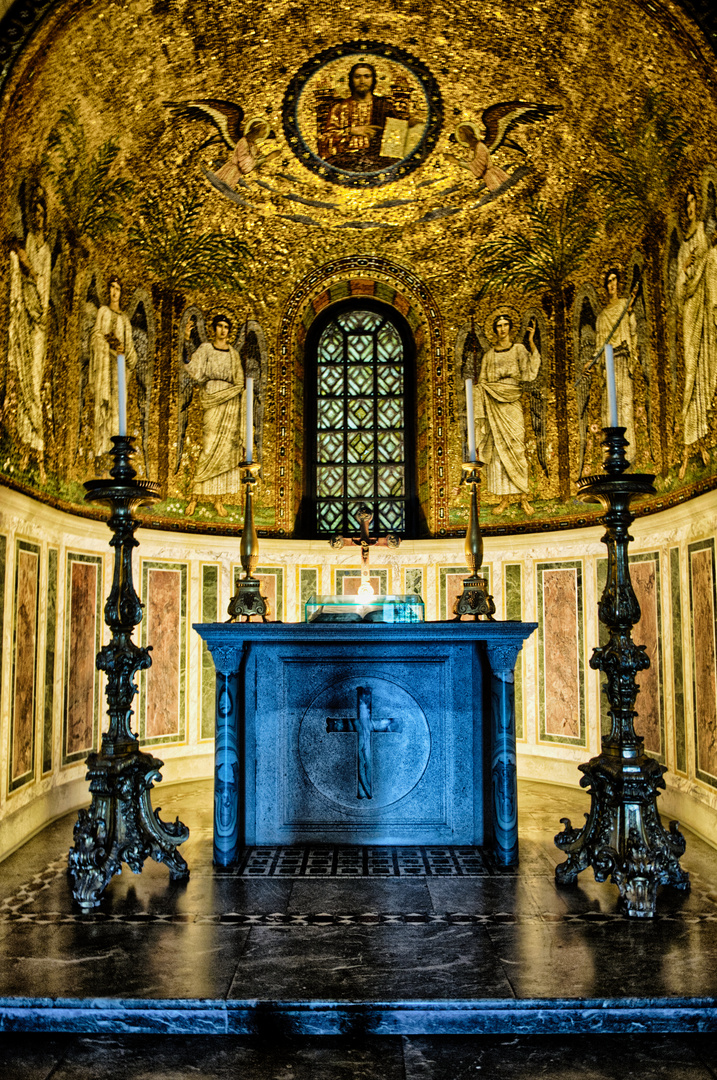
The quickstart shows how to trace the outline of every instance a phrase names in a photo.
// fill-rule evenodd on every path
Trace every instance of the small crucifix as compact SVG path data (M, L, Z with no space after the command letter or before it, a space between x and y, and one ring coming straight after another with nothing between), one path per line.
M400 545L400 538L389 532L385 538L371 538L369 534L369 527L373 518L373 512L364 505L357 514L360 530L359 538L345 538L337 534L328 542L334 550L350 544L361 546L361 584L357 592L358 597L364 601L371 601L375 595L369 579L369 558L370 548L375 545L383 545L397 549Z
M357 687L357 707L355 716L350 716L326 719L326 732L357 733L357 799L372 799L372 733L400 732L404 729L400 719L372 717L372 692L370 687Z

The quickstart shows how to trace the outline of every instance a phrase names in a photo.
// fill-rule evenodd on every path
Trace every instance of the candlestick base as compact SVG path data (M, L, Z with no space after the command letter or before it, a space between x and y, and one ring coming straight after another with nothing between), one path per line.
M132 574L132 549L139 545L133 534L140 523L132 514L133 508L159 499L158 486L138 479L129 459L134 452L131 438L114 435L112 452L115 462L109 478L86 482L86 501L104 503L113 509L108 523L113 535L110 544L115 549L114 578L105 607L105 621L112 631L111 642L97 653L96 667L106 673L109 726L102 739L101 751L88 754L86 763L91 795L91 807L79 811L68 861L73 883L73 897L85 912L98 906L103 891L124 860L136 874L140 872L147 857L168 865L171 880L188 878L188 864L175 849L189 837L189 829L176 819L174 823L162 822L151 804L150 792L154 781L161 780L162 761L140 750L137 737L131 730L132 702L137 691L135 673L151 666L150 649L139 647L132 641L133 629L142 620L142 605L134 588Z
M465 539L466 562L471 573L463 582L463 591L456 599L453 606L454 621L459 621L464 614L477 621L481 616L492 622L496 610L493 598L488 591L488 580L479 574L483 556L483 543L479 523L477 490L480 484L480 468L483 462L475 461L463 463L462 468L466 475L465 480L471 487L471 503L468 526Z
M602 754L579 767L584 776L579 783L590 792L591 804L583 829L573 828L569 818L560 819L565 829L555 837L555 843L569 858L555 869L558 885L574 884L580 872L591 865L597 882L610 877L619 889L622 908L631 917L651 917L655 915L657 887L661 884L689 890L689 876L678 864L686 845L676 821L669 822L669 831L662 826L656 800L667 768L645 754L643 740L634 729L635 703L639 688L635 676L650 666L645 646L633 643L631 630L642 614L630 580L628 553L629 527L634 517L629 505L635 496L654 493L653 475L627 473L625 427L605 428L605 473L579 481L578 497L587 502L599 502L606 511L602 520L608 529L602 539L608 550L607 582L598 608L600 621L609 628L609 643L594 650L589 666L605 673L608 681L605 690L610 704L611 732L602 738Z
M251 488L257 481L257 475L260 469L260 465L244 461L238 466L246 471L242 481L246 486L245 511L240 552L241 563L246 576L237 583L235 593L228 607L229 622L235 622L245 618L247 622L251 617L260 617L264 623L269 621L270 607L268 599L261 594L261 583L259 579L252 577L259 560L259 546L258 535L254 525L252 493Z

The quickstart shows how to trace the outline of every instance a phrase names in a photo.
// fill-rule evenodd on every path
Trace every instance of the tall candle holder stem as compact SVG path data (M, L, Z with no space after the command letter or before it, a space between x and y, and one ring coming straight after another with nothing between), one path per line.
M624 912L631 917L651 917L655 915L657 886L669 884L683 890L690 889L689 876L678 864L686 843L676 821L669 822L669 832L663 827L656 802L666 768L644 752L644 739L634 731L635 703L639 688L635 675L651 666L645 647L632 641L632 629L642 615L630 578L628 552L629 528L635 517L629 506L634 497L655 493L652 474L627 474L625 427L605 427L605 473L578 481L578 497L585 502L599 502L606 511L602 519L607 530L602 539L608 551L607 580L598 610L600 620L610 632L607 644L594 650L589 666L606 673L606 692L610 705L611 731L602 738L602 753L578 768L584 774L579 784L588 789L592 803L583 829L572 828L569 818L561 819L565 829L555 837L555 843L569 858L555 869L558 885L572 885L581 871L592 865L596 881L612 880L618 887Z
M188 878L188 865L176 848L189 837L189 829L177 819L172 823L162 822L152 807L150 793L154 782L161 780L162 761L140 750L138 738L131 730L132 702L137 690L135 672L151 667L150 648L139 648L132 639L134 627L142 621L142 605L133 585L132 553L138 542L133 536L140 522L132 514L136 507L158 501L160 489L153 482L138 480L129 459L134 452L131 437L113 436L111 479L87 481L85 501L107 504L112 511L108 524L113 534L109 545L115 549L114 577L103 615L112 635L110 643L97 652L96 669L106 672L106 693L110 723L102 738L101 751L89 753L86 763L91 795L91 807L79 811L68 861L73 883L73 897L84 911L98 907L103 890L124 861L138 874L148 857L168 866L172 880Z
M252 487L256 484L260 465L244 461L238 466L245 471L242 480L246 487L244 523L241 540L240 553L241 564L245 572L245 577L237 582L235 594L228 605L229 622L239 621L243 617L248 621L253 616L260 616L263 622L267 622L270 608L268 599L261 594L261 581L252 575L259 562L259 541L254 522L253 510Z
M471 616L477 621L480 616L485 616L491 622L496 609L493 598L488 591L488 580L480 575L483 558L483 541L480 529L478 507L478 491L480 483L480 461L463 463L462 468L466 475L466 483L470 485L471 497L469 519L465 540L466 563L471 573L463 582L463 591L456 599L453 607L454 621L460 621L462 615Z

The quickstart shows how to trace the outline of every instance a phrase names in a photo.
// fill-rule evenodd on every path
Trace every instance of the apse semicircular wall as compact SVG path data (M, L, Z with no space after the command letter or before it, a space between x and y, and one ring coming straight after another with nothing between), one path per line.
M628 430L635 467L656 475L657 495L640 509L633 565L653 667L641 700L649 703L648 746L669 768L669 799L687 799L678 816L709 833L714 796L714 547L717 476L717 246L716 84L711 46L676 4L633 1L616 10L598 1L463 5L447 19L435 5L369 2L354 11L321 4L129 0L122 3L59 3L11 9L0 27L0 172L6 196L0 214L0 482L3 492L2 789L5 850L49 817L83 800L83 754L97 742L105 708L93 664L108 581L108 530L83 500L83 482L108 470L107 442L118 424L116 354L128 359L128 430L136 438L138 471L161 485L162 501L147 511L136 575L149 612L142 631L151 643L160 607L171 620L161 682L142 684L136 717L144 742L161 747L170 777L211 775L211 668L189 624L224 617L236 570L243 515L236 463L243 448L241 393L247 376L255 380L255 451L262 467L255 507L263 547L261 571L280 618L299 619L307 595L352 588L352 558L335 561L327 545L304 540L296 519L306 490L304 344L318 310L362 295L395 307L412 331L416 353L413 422L418 526L396 555L376 556L376 580L383 591L423 591L431 618L446 618L461 574L468 498L461 471L467 436L464 378L474 378L487 566L501 615L541 623L519 667L523 772L573 783L577 764L598 750L602 714L598 678L586 662L598 638L596 611L603 553L593 515L575 498L577 479L600 469L606 403L601 346L610 333L615 350L619 418ZM231 321L225 358L214 357L216 315ZM497 338L498 315L509 316L509 340Z

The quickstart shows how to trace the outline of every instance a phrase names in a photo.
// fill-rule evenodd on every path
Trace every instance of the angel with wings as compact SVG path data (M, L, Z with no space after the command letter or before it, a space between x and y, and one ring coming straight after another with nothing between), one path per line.
M536 317L527 319L525 343L513 340L514 323L510 314L502 309L491 322L496 345L489 346L480 359L473 357L473 363L478 369L474 397L474 413L478 457L485 464L484 479L486 489L501 498L493 510L494 515L503 514L516 496L525 514L531 516L535 510L527 498L530 490L523 402L525 390L530 389L530 414L536 438L539 461L547 475L545 436L546 426L546 399L536 385L542 362L536 339L538 328ZM467 338L479 349L477 337L474 333ZM464 362L464 374L468 373L468 365Z
M220 99L209 98L177 102L165 101L165 106L170 109L175 119L208 122L215 128L215 133L205 141L199 149L219 140L232 153L216 174L218 178L233 189L242 177L247 176L262 165L280 154L278 149L266 154L260 153L259 144L276 136L264 117L255 117L244 123L244 110L239 104Z
M467 149L467 155L461 158L447 153L448 159L471 172L475 178L483 182L490 192L498 190L509 177L505 171L492 163L492 156L502 145L524 154L526 150L507 136L518 125L543 120L559 110L560 106L546 105L515 100L490 106L482 112L483 133L473 122L465 121L459 124L452 139Z
M684 450L678 478L683 479L692 453L699 453L705 467L710 459L705 440L708 430L708 411L712 408L717 382L717 229L714 187L709 185L705 217L699 218L696 189L690 184L685 193L684 200L687 228L676 257L675 299L682 318L685 382L682 413L684 428Z
M579 475L584 473L590 406L590 393L595 371L604 370L604 350L607 343L613 346L618 416L628 444L625 455L631 463L635 461L637 446L635 422L636 384L637 372L641 371L644 384L648 442L652 456L651 439L649 334L640 266L634 263L629 297L620 296L624 273L618 265L611 265L602 278L608 302L598 311L597 295L593 287L583 300L577 329L578 341L578 376L575 382L580 440ZM609 415L606 380L603 373L599 378L602 428L609 425Z

